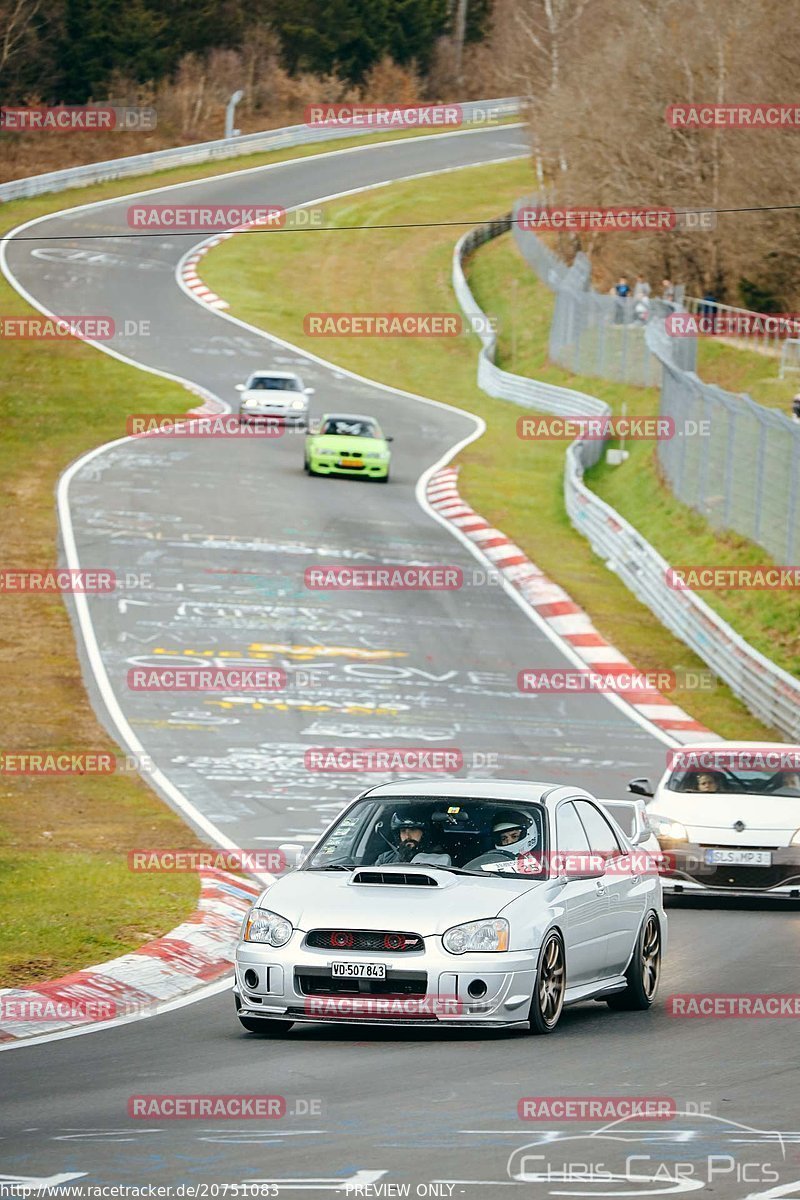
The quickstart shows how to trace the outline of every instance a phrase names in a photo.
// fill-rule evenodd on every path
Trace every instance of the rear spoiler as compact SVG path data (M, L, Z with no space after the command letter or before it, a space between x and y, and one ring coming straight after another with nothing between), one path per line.
M599 803L619 826L633 845L637 845L647 840L651 832L647 818L645 801L641 799L633 800L600 800Z

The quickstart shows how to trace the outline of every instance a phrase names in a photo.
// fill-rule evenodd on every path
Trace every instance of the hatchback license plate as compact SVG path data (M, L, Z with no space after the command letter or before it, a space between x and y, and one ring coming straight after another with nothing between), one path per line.
M386 979L386 964L373 963L335 962L332 965L332 977L379 979Z
M715 849L706 849L705 857L706 865L736 865L768 867L772 865L772 856L771 851L738 849Z

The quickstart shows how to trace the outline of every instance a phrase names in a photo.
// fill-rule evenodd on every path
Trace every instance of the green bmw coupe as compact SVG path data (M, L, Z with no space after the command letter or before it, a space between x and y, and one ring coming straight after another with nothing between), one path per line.
M384 435L376 421L371 417L349 414L326 414L317 423L313 423L305 439L305 471L311 475L365 476L386 484L389 478L391 454L388 443L394 439Z

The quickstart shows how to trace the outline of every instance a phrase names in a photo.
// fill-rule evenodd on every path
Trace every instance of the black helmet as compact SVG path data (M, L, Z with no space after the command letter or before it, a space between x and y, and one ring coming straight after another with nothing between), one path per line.
M423 818L419 818L411 814L402 815L396 811L392 816L391 821L391 827L392 831L398 833L403 829L407 829L416 828L425 831L427 823Z

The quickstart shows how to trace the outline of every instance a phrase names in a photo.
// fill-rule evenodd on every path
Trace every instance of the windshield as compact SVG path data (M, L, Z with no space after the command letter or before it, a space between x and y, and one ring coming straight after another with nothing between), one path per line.
M537 804L478 799L422 798L406 797L383 800L365 798L346 812L303 866L304 870L347 869L358 867L413 864L463 870L482 876L511 875L521 877L546 877L546 823L543 809Z
M800 798L800 771L792 770L775 771L751 770L721 766L715 769L675 770L670 777L667 786L670 791L705 794L722 793L749 793L753 794L795 796Z
M248 384L248 390L283 390L302 391L300 381L295 378L284 378L272 376L263 376L258 376L252 377Z
M375 422L367 420L336 418L330 418L324 422L320 430L320 434L353 437L378 438L382 437L381 431Z

